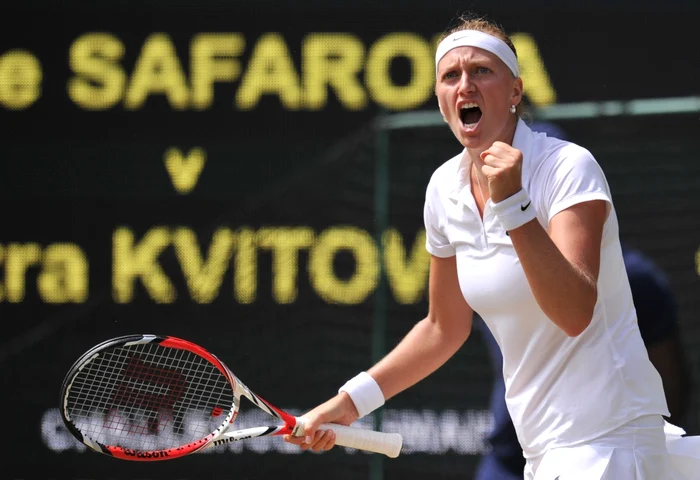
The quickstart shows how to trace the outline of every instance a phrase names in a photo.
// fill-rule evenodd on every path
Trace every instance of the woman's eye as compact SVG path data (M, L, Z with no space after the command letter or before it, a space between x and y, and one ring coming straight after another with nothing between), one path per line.
M453 71L448 71L444 76L445 79L454 78L458 75L457 72Z
M477 67L476 72L480 74L485 74L490 72L490 69L486 67Z

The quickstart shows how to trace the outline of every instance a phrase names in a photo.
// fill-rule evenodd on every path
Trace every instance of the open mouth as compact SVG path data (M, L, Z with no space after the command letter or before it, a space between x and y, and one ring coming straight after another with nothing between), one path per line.
M460 117L461 121L465 127L469 128L473 128L478 123L481 118L482 114L481 110L476 104L470 103L462 106L460 110Z

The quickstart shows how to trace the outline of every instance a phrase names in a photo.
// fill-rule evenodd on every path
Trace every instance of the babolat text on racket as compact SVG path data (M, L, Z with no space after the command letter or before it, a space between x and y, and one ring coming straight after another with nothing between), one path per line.
M304 436L303 420L277 408L255 394L242 383L222 361L202 347L188 341L168 336L146 335L131 335L108 340L90 349L75 362L64 380L61 393L61 415L67 427L75 437L93 450L121 459L143 461L167 460L198 452L214 445L262 436L290 434ZM325 423L320 429L332 429L336 434L336 444L386 455L393 458L399 455L403 443L400 435ZM277 424L229 431L238 413L242 396L277 420Z

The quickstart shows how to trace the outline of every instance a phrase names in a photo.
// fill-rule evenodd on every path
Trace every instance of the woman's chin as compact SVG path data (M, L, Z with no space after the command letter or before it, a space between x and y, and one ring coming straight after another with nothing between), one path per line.
M485 148L488 146L484 146L485 141L478 128L471 129L465 128L460 130L460 140L463 146L468 149L477 149L483 146Z

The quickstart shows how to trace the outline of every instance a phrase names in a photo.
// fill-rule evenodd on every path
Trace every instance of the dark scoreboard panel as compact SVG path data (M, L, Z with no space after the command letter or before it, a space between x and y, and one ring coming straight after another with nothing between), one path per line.
M449 2L442 8L346 9L299 10L267 2L256 8L244 2L228 6L214 1L199 9L179 3L177 7L82 7L11 9L6 17L14 20L2 32L0 51L0 108L5 149L1 190L34 195L178 195L163 168L163 157L171 146L185 154L197 146L205 151L208 162L192 195L230 195L252 191L272 177L281 177L371 120L380 111L396 112L434 108L432 51L435 36L445 29L460 9ZM493 14L516 37L528 98L534 105L657 97L683 97L697 94L699 74L694 26L698 13L631 11L549 11L533 7L530 11ZM661 28L671 28L673 42L661 41Z
M387 134L371 127L376 116L435 108L432 59L435 38L465 6L455 2L427 6L422 2L209 2L103 2L98 4L29 2L3 9L4 28L0 31L0 203L0 320L5 330L0 351L8 429L3 458L7 478L190 479L202 477L259 479L302 471L307 478L364 478L381 468L386 478L469 478L490 424L487 408L492 374L483 344L476 333L445 368L386 406L385 428L403 432L407 446L402 457L379 466L370 456L339 450L324 455L304 455L276 440L262 440L201 456L151 465L124 463L82 451L61 426L56 411L61 380L75 358L90 346L112 336L150 331L189 338L215 351L258 393L286 409L301 411L332 394L337 387L401 337L425 312L427 261L422 238L422 196L430 173L457 148L446 129L415 129ZM518 49L530 105L697 96L700 65L696 45L697 8L671 1L664 12L642 2L634 12L612 2L601 5L570 3L555 11L538 2L515 2L490 13L512 33ZM700 344L697 311L700 173L693 147L700 123L695 113L561 122L571 136L594 152L609 176L625 242L644 249L666 269L679 295L679 308L689 347ZM374 182L381 159L389 159L388 190ZM382 194L388 203L386 216L380 216Z

